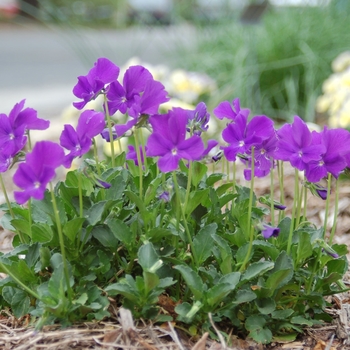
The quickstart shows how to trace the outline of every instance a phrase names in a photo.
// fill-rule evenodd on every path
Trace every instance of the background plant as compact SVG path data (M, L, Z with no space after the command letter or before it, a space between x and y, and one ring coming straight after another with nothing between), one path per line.
M287 120L293 115L301 115L305 121L315 121L315 99L320 95L322 82L331 74L330 66L333 59L342 52L349 49L349 23L347 19L349 11L349 4L345 1L331 1L329 6L293 8L269 8L262 18L261 22L255 25L245 25L237 21L228 20L204 25L198 35L199 44L186 51L184 64L187 69L206 72L217 81L219 88L216 95L209 102L209 108L214 107L221 100L231 96L233 86L235 95L240 96L243 105L250 105L253 111L265 114L279 120Z

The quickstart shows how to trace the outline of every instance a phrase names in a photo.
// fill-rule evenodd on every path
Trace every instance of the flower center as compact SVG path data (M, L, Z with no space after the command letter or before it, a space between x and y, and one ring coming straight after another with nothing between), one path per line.
M242 147L244 146L244 141L242 140L243 141L239 141L239 146Z
M260 153L263 155L267 152L266 151L265 149L261 149Z
M12 141L15 137L13 133L9 134L10 141L11 139Z
M34 188L36 189L40 188L40 182L36 181L35 183L34 181Z
M177 155L177 149L175 148L173 149L172 149L171 153L172 151L172 155Z
M298 156L301 158L303 156L303 152L301 151L302 150L298 151Z
M319 161L318 165L321 166L325 165L324 164L324 161L322 160L320 161Z

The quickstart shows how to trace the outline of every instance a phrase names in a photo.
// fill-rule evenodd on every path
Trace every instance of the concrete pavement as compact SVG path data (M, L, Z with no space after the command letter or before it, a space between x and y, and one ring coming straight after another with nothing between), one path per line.
M24 24L0 24L0 113L8 113L15 103L26 98L26 105L39 111L39 117L51 119L60 114L62 109L76 100L71 91L77 80L77 76L86 74L98 57L107 57L120 66L133 57L137 56L143 61L154 64L168 64L174 67L181 67L177 49L184 46L191 47L195 41L195 29L186 25L163 27L138 27L122 30L99 30L51 27L22 23Z

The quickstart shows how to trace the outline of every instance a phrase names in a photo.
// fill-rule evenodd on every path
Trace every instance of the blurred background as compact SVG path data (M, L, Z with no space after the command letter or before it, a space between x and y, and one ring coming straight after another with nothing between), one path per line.
M194 105L200 100L205 100L210 111L221 101L240 97L242 106L252 109L253 114L264 114L278 121L290 121L295 114L310 122L325 123L332 115L336 125L347 127L350 122L350 55L350 0L78 0L0 0L0 113L8 113L15 103L26 97L26 105L37 109L41 118L53 118L60 115L65 106L70 105L75 99L71 91L77 80L77 76L86 74L98 57L107 57L121 67L137 62L148 65L156 77L162 80L173 96L187 104Z

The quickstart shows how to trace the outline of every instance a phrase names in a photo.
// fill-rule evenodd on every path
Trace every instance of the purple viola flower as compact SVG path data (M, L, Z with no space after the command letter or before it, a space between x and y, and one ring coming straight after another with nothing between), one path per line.
M107 91L109 113L112 115L117 111L119 111L124 114L125 114L130 107L134 104L135 100L135 96L139 96L145 89L146 85L149 80L153 80L152 74L148 70L142 66L132 66L127 69L124 75L123 80L123 86L117 81L111 83L108 92Z
M277 149L275 153L275 159L286 161L289 161L292 166L299 170L305 170L307 164L311 161L318 161L325 149L323 145L313 142L313 137L305 122L299 117L295 115L293 124L286 124L279 129L277 133L279 140L277 145Z
M49 127L50 123L48 120L41 119L37 117L37 111L31 108L25 108L24 110L25 99L15 105L9 114L9 118L11 125L15 128L25 125L25 130L45 130Z
M247 119L250 112L250 110L248 109L241 109L240 105L240 101L238 97L232 101L232 106L229 101L224 101L219 104L213 111L214 115L219 119L221 120L225 118L229 119L234 122L237 116L237 115L241 115L245 117ZM233 104L233 109L232 107Z
M13 161L13 157L10 155L8 155L1 150L0 151L0 173L3 173L7 171L11 165Z
M138 162L137 153L135 147L132 145L128 145L129 152L127 153L126 158L128 160L133 160L136 166L140 165L139 164ZM144 156L142 148L142 146L139 146L139 148L141 159L142 165L144 162ZM145 146L145 150L147 151L147 146Z
M326 177L330 172L336 179L347 165L345 156L350 148L350 133L344 129L329 129L325 126L323 131L320 133L313 132L312 134L315 144L323 146L323 151L321 154L319 159L310 161L306 166L305 175L308 181L313 182L317 182Z
M168 191L164 191L158 196L158 200L159 199L166 203L170 201L170 193Z
M133 118L125 124L119 124L115 125L115 129L118 137L124 134L139 122L142 115L152 115L157 113L160 105L161 104L169 100L169 99L163 85L159 82L154 80L152 78L147 81L143 92L141 96L137 94L133 96L133 103L129 109L128 114Z
M80 116L76 130L72 126L68 124L64 125L64 129L60 137L60 142L61 146L70 151L66 156L63 165L67 168L69 168L74 158L79 157L85 154L89 151L92 144L92 140L91 139L99 134L104 130L105 126L105 121L103 112L98 112L91 110L86 110Z
M255 146L263 142L263 140L267 139L274 133L273 121L266 116L256 116L247 123L247 116L242 114L238 114L235 119L235 122L227 125L227 127L223 130L222 135L223 139L228 143L228 146L223 148L225 156L229 161L235 161L238 153L244 154L248 152L252 146Z
M27 139L25 135L25 125L19 125L18 127L14 127L11 122L9 118L4 114L0 114L0 148L1 152L6 156L14 156L25 146Z
M111 83L117 79L119 74L120 69L112 62L106 58L100 58L94 63L94 67L90 69L90 70L86 76L78 76L78 83L74 86L73 90L73 94L77 97L84 101L73 103L74 107L80 110L90 101L94 99L99 95L106 85Z
M274 159L274 155L277 148L277 143L278 141L275 130L271 130L271 134L268 138L263 140L262 142L255 145L254 158L255 162L254 163L254 173L256 177L263 177L268 175L275 165ZM251 178L251 169L249 168L244 170L244 175L245 179L249 181ZM248 161L245 162L251 167L251 150L248 150Z
M268 239L272 237L278 237L278 236L280 232L280 228L271 226L266 224L263 224L262 234L265 239Z
M24 191L15 191L14 194L15 199L19 204L23 204L28 201L31 197L39 200L43 199L47 184L55 177L55 172L56 168L63 164L64 156L64 150L57 144L50 141L43 141L36 143L31 153L28 153L24 163L19 164L18 168L12 179L16 185Z
M151 116L149 121L153 128L153 132L148 139L147 146L148 147L147 156L156 156L160 157L158 161L158 167L163 172L169 172L177 169L181 159L192 160L196 160L200 159L204 151L204 146L200 137L196 135L186 139L186 129L188 118L186 109L176 108L163 115L159 115Z
M208 156L211 151L218 145L218 141L211 139L210 138L207 142L207 146L204 151L201 157L202 159Z
M202 132L206 132L207 131L209 127L208 123L209 123L210 115L207 111L207 108L204 102L200 102L193 111L189 110L188 113L188 122L187 131L193 134L200 136Z

